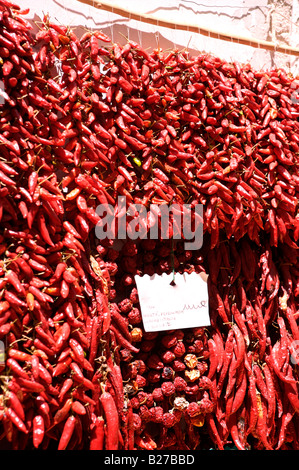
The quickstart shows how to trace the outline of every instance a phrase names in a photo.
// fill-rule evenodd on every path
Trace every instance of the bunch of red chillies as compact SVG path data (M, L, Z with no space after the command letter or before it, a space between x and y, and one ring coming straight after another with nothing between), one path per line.
M41 448L76 449L223 449L232 443L239 449L298 449L298 368L296 358L298 302L298 123L299 109L295 95L297 81L281 69L257 72L248 65L229 63L204 53L192 58L187 52L146 51L132 40L123 46L114 43L102 32L85 32L79 38L71 28L56 25L46 16L36 36L19 7L5 0L0 0L0 36L1 78L3 85L0 124L0 257L0 338L5 347L5 362L1 371L0 439L15 449ZM95 207L105 202L117 208L119 194L126 197L127 204L203 204L204 241L202 250L185 251L182 243L169 240L128 241L116 249L113 240L98 240L93 229L100 220ZM144 332L134 275L195 271L208 273L211 327L152 333Z
M224 237L217 250L210 250L209 234L201 250L188 253L179 242L174 248L169 241L144 240L139 243L128 241L117 255L111 241L97 247L109 264L113 258L118 262L111 276L110 302L112 325L120 327L124 336L131 330L133 348L129 346L120 349L118 359L135 422L135 443L141 449L193 450L214 447L222 449L233 444L238 449L298 449L298 412L296 342L298 337L297 314L298 277L296 267L297 252L282 244L278 249L270 246L266 237L261 246L255 246L245 236L238 242L228 242ZM132 273L171 273L174 266L177 272L209 272L208 286L210 297L211 327L146 333L143 328L138 295ZM129 254L131 261L130 269L125 261ZM119 343L115 337L115 352Z

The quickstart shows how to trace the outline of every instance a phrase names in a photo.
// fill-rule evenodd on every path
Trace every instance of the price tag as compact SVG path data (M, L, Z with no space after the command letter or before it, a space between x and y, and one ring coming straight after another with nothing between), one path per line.
M180 329L196 327L209 326L210 322L207 281L207 276L203 273L198 274L194 273L175 274L175 283L173 283L173 275L164 273L162 275L144 276L135 276L144 328L146 332Z

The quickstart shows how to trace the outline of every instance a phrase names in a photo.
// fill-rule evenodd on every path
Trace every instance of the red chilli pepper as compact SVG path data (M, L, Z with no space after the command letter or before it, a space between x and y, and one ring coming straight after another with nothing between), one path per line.
M41 415L37 415L35 416L34 416L32 424L33 426L32 430L33 434L33 444L35 448L38 448L41 444L44 438L45 432L45 425L43 417Z
M15 412L15 411L10 408L6 408L5 413L6 415L20 431L26 434L28 433L28 431L24 423L20 418Z
M104 428L105 422L102 416L97 416L93 421L92 426L90 442L90 450L103 450L104 448Z
M72 415L68 417L64 425L64 426L59 442L58 446L58 450L65 450L67 447L69 443L75 429L76 419L76 417Z
M105 449L108 450L118 450L119 444L119 418L117 408L115 404L114 400L112 396L109 392L103 392L100 397L101 404L102 404L106 420L107 432L106 430Z

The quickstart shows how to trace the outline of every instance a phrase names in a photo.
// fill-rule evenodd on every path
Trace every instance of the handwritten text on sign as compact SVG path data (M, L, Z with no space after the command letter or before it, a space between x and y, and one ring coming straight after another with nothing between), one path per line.
M175 274L175 285L172 285L173 275L164 273L160 276L156 274L152 276L145 275L141 277L135 276L144 328L146 332L206 326L210 325L208 294L207 284L201 274L193 273Z

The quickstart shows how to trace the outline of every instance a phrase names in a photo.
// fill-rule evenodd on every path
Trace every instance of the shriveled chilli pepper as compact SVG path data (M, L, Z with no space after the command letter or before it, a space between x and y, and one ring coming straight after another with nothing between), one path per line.
M209 354L209 358L210 364L209 371L207 376L209 379L213 378L213 377L217 370L218 365L219 361L218 363L219 358L218 357L216 344L214 340L210 338L208 341Z
M26 303L22 300L15 294L13 292L6 290L5 291L4 296L7 301L13 306L20 307L26 307Z
M19 294L25 294L25 290L16 273L11 270L9 270L6 275L6 277L7 281L11 283Z
M104 391L100 397L100 401L104 411L106 423L105 448L107 450L118 450L119 446L119 418L117 409L114 400L112 396L109 392Z
M125 337L128 341L131 341L131 334L128 328L128 325L126 321L122 315L115 309L111 309L111 315L112 319Z
M234 332L237 343L237 357L236 368L237 370L244 360L245 352L245 343L243 335L237 325L233 325L232 328Z
M92 366L94 365L94 361L97 356L98 347L100 339L99 332L100 321L98 316L94 316L91 322L92 326L89 350L89 356L88 360Z
M23 406L17 395L17 394L12 391L9 391L8 395L8 399L10 406L15 412L24 423L25 418L25 414Z
M55 348L55 342L53 337L50 331L49 330L45 331L42 327L37 325L35 329L36 332L39 337L44 340L50 345L48 346L54 346Z
M52 376L55 377L57 377L66 373L69 369L72 359L71 357L67 357L64 361L58 363L54 368Z
M279 363L279 354L280 342L278 341L271 349L271 350L270 354L265 357L265 360L268 364L270 368L272 367L275 373L280 380L287 383L290 382L292 385L293 381L293 378L289 377L286 376L282 371L282 364Z
M233 342L234 334L232 329L230 329L226 340L224 354L224 359L222 368L220 372L220 376L217 385L218 392L218 396L219 396L222 390L223 384L229 368L230 363L233 353L233 348L234 344Z
M56 351L59 352L65 344L69 337L71 332L71 328L68 322L64 322L60 327L54 334L54 340L56 344Z
M61 389L60 390L58 398L60 402L61 401L63 400L66 393L72 388L73 384L73 380L70 378L66 378L62 385Z
M39 367L39 376L46 384L51 385L52 383L52 376L50 372L48 371L46 367L44 367L40 362Z
M236 414L233 414L230 418L229 423L229 427L230 433L232 437L234 443L238 450L244 450L246 449L240 437L240 434L238 429L238 425L237 418Z
M38 356L34 355L32 355L31 362L31 371L34 378L34 379L38 381L39 377L39 360Z
M7 301L5 300L0 302L0 315L1 315L5 312L10 308L10 303Z
M64 425L63 429L58 445L58 450L64 450L66 449L75 430L76 418L75 416L69 416L66 421Z
M50 303L54 302L54 299L52 297L45 293L40 291L39 289L32 285L30 285L29 288L29 292L40 301L46 303Z
M4 313L6 314L1 315L0 322L0 328L4 327L4 328L6 327L7 329L7 323L5 322L9 321L10 317L11 317L11 313L10 310L8 310ZM10 324L9 322L8 324Z
M263 445L266 450L273 450L273 446L269 443L267 434L266 413L266 407L264 402L261 396L258 396L258 416L256 426L256 433Z
M120 366L116 364L114 364L110 356L108 359L107 357L107 364L109 368L109 378L112 384L114 390L115 396L115 402L119 413L122 414L124 406L124 396L123 381L122 372Z
M103 450L104 448L104 428L105 422L102 416L98 416L93 420L92 421L92 428L91 432L90 445L89 449L92 450Z
M45 343L38 338L36 337L33 341L33 346L38 349L43 351L48 357L52 358L55 354L55 352L52 347L47 346Z
M121 334L119 330L114 327L112 324L110 327L110 329L114 334L116 338L117 343L122 347L131 351L132 352L138 353L139 352L139 348L137 348Z
M6 415L20 431L26 434L28 433L28 431L24 423L14 411L10 408L6 408L5 413Z
M209 434L210 432L211 437L220 450L224 450L224 443L222 439L221 438L215 423L214 417L212 413L207 413L207 415L205 417L206 422L208 426Z
M267 419L270 427L273 426L275 418L276 402L275 392L275 388L270 368L266 362L263 366L263 371L265 378L267 388L268 392L268 408L267 413L268 411Z
M62 279L60 287L60 293L61 297L65 299L68 298L69 294L69 284L64 280L66 279Z
M69 269L68 269L64 271L63 276L63 280L69 284L71 284L77 281L77 277L74 276Z
M50 280L50 283L53 283L59 280L63 274L64 271L66 270L67 266L64 262L60 262L62 263L58 263L55 269L55 271L53 275Z
M1 415L1 420L2 420L5 438L7 439L7 442L11 443L13 439L14 431L14 427L12 421L4 414Z
M84 405L77 400L72 403L72 411L77 414L81 415L85 415L86 413L86 409Z
M81 345L78 341L73 338L70 338L69 340L69 344L72 349L74 353L75 357L79 364L84 365L84 360L85 356L84 351Z
M18 350L14 348L10 348L8 352L8 356L13 359L23 361L30 361L31 359L31 355L23 351Z
M279 450L283 444L285 440L286 436L286 432L288 427L288 425L291 421L294 415L294 410L287 409L284 413L281 419L280 428L277 445L275 449L275 450Z
M83 383L84 379L84 376L82 370L78 364L76 362L72 361L70 364L70 367L72 371L72 376L75 381L81 383Z
M230 365L228 373L228 377L226 389L225 398L227 398L231 396L232 391L236 385L237 375L237 359L236 357L237 355L234 350Z
M6 360L6 364L12 371L14 373L21 378L29 380L29 376L27 373L20 365L15 359L10 358Z
M100 319L102 323L102 334L106 334L110 327L111 321L111 313L109 307L108 308L107 297L99 290L101 289L96 289L96 293L97 309Z
M45 433L45 428L44 419L42 415L35 415L33 419L32 425L33 439L33 444L35 448L39 447L43 441Z
M4 324L0 328L0 335L1 339L8 336L9 333L13 333L13 324L12 322ZM1 369L3 369L3 363L1 366Z
M251 372L250 371L248 381L249 379L249 386L248 393L251 405L250 410L249 408L249 413L247 433L248 435L254 431L256 424L258 415L258 411L257 392L255 382L255 378Z
M241 406L245 397L247 389L247 380L245 372L243 375L243 378L241 383L235 394L235 396L232 405L231 414L234 414Z
M63 311L66 317L68 322L73 326L80 326L81 324L77 319L76 321L74 309L72 302L68 301L64 304L64 306ZM65 295L61 295L62 298L67 298L63 296ZM61 289L62 291L65 287L65 285L63 285L63 289ZM69 292L69 288L67 288L68 293Z
M87 405L91 405L94 410L97 404L97 403L83 391L81 387L80 388L76 388L72 391L72 395L73 399L77 399L81 401L80 402L84 403Z
M284 383L284 389L289 401L291 404L295 412L298 413L299 409L299 405L298 388L297 384L292 374L292 368L289 364L288 367L288 371L287 376L289 379L289 381Z
M70 398L68 398L63 405L55 414L53 420L54 424L57 424L65 420L65 419L68 415L71 409L72 404L73 400Z
M64 221L63 224L64 229L68 232L70 233L75 237L81 239L81 236L72 225L70 222L66 221Z

